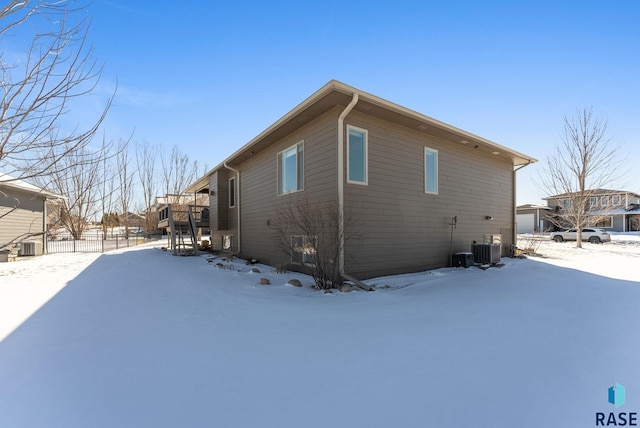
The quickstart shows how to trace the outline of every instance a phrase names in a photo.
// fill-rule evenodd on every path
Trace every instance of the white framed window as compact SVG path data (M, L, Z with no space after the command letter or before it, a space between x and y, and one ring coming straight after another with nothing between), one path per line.
M231 235L223 235L222 238L222 250L227 251L228 251L232 250L233 246L233 236Z
M617 194L612 196L612 205L617 206L621 205L621 195Z
M609 206L610 204L610 197L608 196L602 196L601 199L601 205L604 206Z
M229 179L229 208L234 208L236 204L236 184L235 186L236 181L235 177L233 177Z
M368 185L368 131L363 129L348 125L347 130L347 182L351 183Z
M282 195L303 190L304 188L304 140L283 151L278 153L277 157L278 181L278 195Z
M425 163L425 193L430 194L438 194L438 152L437 150L425 147L424 155Z
M571 208L572 206L572 200L568 198L565 198L560 201L562 208L567 209Z
M597 196L594 196L590 197L590 202L589 202L591 207L595 207L599 204L598 203L599 198Z
M608 216L606 217L598 218L597 221L590 221L590 225L593 227L604 228L612 228L613 226L613 218L612 216Z
M315 260L317 240L317 236L292 235L291 240L291 246L292 250L291 259L292 264L311 266L315 266Z

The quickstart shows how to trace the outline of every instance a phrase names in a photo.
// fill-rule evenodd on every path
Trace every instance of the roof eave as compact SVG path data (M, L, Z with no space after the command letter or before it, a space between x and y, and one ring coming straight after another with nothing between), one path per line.
M491 153L511 159L514 166L526 165L537 162L539 160L526 155L435 119L356 88L335 80L331 80L259 134L186 188L186 192L197 192L208 187L208 177L215 172L225 167L225 164L231 165L246 154L251 152L254 147L269 136L280 129L323 98L331 93L336 92L351 96L357 93L360 101L365 101L404 116L410 117L419 122L423 123L429 127L437 128L459 137L461 144L469 143L477 146L482 145Z

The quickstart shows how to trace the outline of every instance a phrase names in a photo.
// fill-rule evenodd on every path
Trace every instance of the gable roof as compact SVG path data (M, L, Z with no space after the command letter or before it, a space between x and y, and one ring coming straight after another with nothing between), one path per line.
M196 192L208 186L207 176L224 167L224 163L237 165L250 157L252 153L260 151L292 132L303 125L325 113L336 106L347 106L351 101L354 94L358 94L358 101L353 110L375 117L396 123L409 128L424 132L437 137L441 137L471 146L482 152L486 152L499 157L510 159L514 166L524 165L537 162L536 159L455 127L335 80L331 80L317 91L218 165L212 169L187 188L186 192Z
M538 209L549 210L553 209L548 206L544 205L532 204L523 204L525 205L520 205L516 207L517 210L534 209Z
M42 196L48 199L64 199L64 196L53 193L21 180L0 172L0 187L18 190Z
M600 189L587 189L586 191L589 196L614 195L612 194L624 194L638 198L640 198L639 194L629 191L622 190ZM578 192L568 192L564 193L543 198L543 200L550 200L564 198L575 194Z

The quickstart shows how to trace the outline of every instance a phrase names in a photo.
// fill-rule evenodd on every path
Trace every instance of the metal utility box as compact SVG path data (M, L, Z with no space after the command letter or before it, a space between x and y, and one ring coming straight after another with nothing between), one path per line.
M500 262L501 256L501 245L493 243L478 243L472 245L472 251L474 259L476 263L488 264L492 264Z
M452 254L452 267L462 267L467 268L474 265L474 255L470 252L460 252Z
M42 247L42 242L36 241L29 242L21 242L19 249L19 256L38 256L43 254Z

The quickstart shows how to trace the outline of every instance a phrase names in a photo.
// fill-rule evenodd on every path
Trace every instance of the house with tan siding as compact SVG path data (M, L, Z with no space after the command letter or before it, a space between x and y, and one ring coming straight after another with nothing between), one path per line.
M45 247L43 239L46 228L47 213L46 200L62 199L62 196L49 192L23 181L4 174L0 173L0 251L9 249L24 253L23 255L41 255Z
M516 216L515 198L517 170L536 161L534 158L340 82L333 79L264 131L189 186L187 192L209 194L209 226L213 249L226 248L244 257L250 257L271 265L286 265L294 269L304 258L285 254L278 245L273 228L283 207L302 199L314 204L334 204L339 218L341 247L337 263L343 276L364 279L384 275L418 271L450 265L451 253L470 251L472 244L499 240L502 256L510 255L514 249ZM291 239L302 242L309 238L292 235Z

